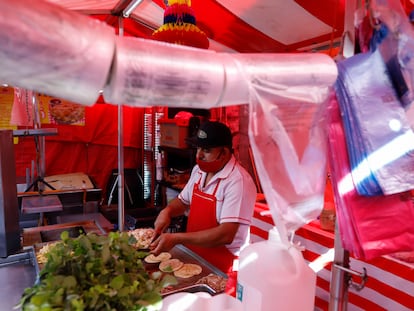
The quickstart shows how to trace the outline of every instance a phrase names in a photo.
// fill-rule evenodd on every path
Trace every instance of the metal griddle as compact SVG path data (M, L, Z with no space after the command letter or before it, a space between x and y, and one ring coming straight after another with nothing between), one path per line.
M68 232L70 238L75 238L82 234L86 233L83 227L81 226L73 226L75 227L65 228L61 228L50 230L40 231L42 242L49 242L56 241L60 240L61 233L65 231Z

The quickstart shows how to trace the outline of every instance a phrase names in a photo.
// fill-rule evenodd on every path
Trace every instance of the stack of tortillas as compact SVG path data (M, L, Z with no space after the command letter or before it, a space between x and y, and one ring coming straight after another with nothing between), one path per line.
M170 259L160 262L159 267L159 269L163 272L174 272L180 269L184 264L183 262L178 259Z
M171 254L168 252L163 252L158 255L151 254L145 257L144 261L148 263L159 263L159 270L163 272L173 272L176 277L183 278L189 278L193 276L198 275L202 272L202 268L200 265L191 263L184 263L180 260L175 258L171 258Z
M176 277L185 278L189 278L193 276L198 275L202 272L202 268L200 265L189 263L184 263L181 268L173 272Z
M158 263L163 261L168 260L171 258L171 254L168 252L163 252L158 255L151 254L145 257L144 260L145 262L150 263Z

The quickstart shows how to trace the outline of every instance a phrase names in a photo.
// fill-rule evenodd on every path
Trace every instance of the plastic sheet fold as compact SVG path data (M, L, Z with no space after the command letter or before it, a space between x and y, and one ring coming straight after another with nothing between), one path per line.
M249 82L250 102L249 136L258 173L265 196L275 223L282 237L286 239L295 230L318 217L323 207L325 185L326 183L327 145L325 108L332 91L332 86L336 79L337 73L336 65L330 58L319 55L313 55L313 62L309 62L308 55L291 55L291 61L295 61L295 67L302 69L300 73L294 74L286 74L283 85L281 80L277 83L255 75L255 71L245 71L246 78ZM313 68L318 65L325 70L318 71Z

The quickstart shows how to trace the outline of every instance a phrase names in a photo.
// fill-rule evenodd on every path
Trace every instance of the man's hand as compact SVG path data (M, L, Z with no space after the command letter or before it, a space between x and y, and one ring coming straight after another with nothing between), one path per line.
M162 252L167 252L171 250L176 244L179 244L179 239L178 239L180 235L179 233L163 233L156 239L150 245L150 252L156 255L160 254Z
M159 236L160 235L167 230L167 229L171 222L171 217L170 217L168 209L165 209L161 211L157 217L154 223L155 236Z
M157 236L158 236L166 231L169 226L171 222L171 219L178 216L183 215L188 207L188 206L182 203L178 198L173 198L169 203L159 214L157 218L154 223L154 228L156 235Z

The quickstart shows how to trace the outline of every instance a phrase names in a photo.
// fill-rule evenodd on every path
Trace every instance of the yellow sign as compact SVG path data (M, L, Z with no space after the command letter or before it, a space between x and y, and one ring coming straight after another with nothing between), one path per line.
M14 96L14 89L10 87L2 86L0 86L0 129L10 129L12 130L17 129L17 126L13 125L10 123L12 112ZM14 143L18 143L18 139L16 136L14 139Z

